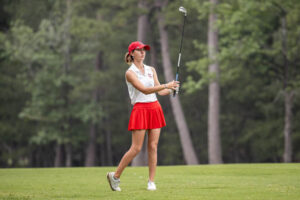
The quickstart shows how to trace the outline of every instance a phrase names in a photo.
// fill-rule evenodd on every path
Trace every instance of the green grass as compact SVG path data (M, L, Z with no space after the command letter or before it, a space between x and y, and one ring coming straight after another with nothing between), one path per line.
M144 167L127 167L121 178L121 184L122 192L112 192L106 180L106 173L116 168L63 168L25 169L0 169L0 200L24 200L72 199L76 200L101 199L109 200L110 199L136 199L141 200L145 199L158 200L176 199L189 200L197 199L206 200L246 200L250 199L257 200L279 200L300 199L300 164L237 164L229 165L224 165L175 166L162 166L157 168L156 182L157 187L157 191L147 191L146 186L148 175L148 168Z

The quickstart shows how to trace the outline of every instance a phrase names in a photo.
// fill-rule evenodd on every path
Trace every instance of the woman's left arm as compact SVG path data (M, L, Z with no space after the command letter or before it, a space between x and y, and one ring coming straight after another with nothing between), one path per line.
M156 85L160 85L160 83L158 79L156 71L154 67L151 67L151 68L153 72L154 83L155 87ZM171 94L173 90L171 89L165 89L161 90L158 92L157 93L162 96Z

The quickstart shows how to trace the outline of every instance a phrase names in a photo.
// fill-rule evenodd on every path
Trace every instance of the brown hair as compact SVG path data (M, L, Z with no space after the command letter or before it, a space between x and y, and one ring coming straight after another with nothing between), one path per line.
M130 65L132 64L133 60L134 60L132 54L131 56L129 52L128 51L125 55L124 59L127 64Z

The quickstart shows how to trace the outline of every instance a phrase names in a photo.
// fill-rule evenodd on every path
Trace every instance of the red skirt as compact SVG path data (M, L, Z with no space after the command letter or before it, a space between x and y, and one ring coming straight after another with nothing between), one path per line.
M159 102L155 101L156 102L144 103L136 103L133 107L130 117L128 128L129 131L142 129L144 130L160 128L166 126L166 124L164 116L163 111Z

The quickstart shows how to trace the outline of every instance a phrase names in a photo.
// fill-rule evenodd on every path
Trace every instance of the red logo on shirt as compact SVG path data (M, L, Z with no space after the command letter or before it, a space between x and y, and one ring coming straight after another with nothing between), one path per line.
M150 73L148 73L148 77L152 78L152 74Z

